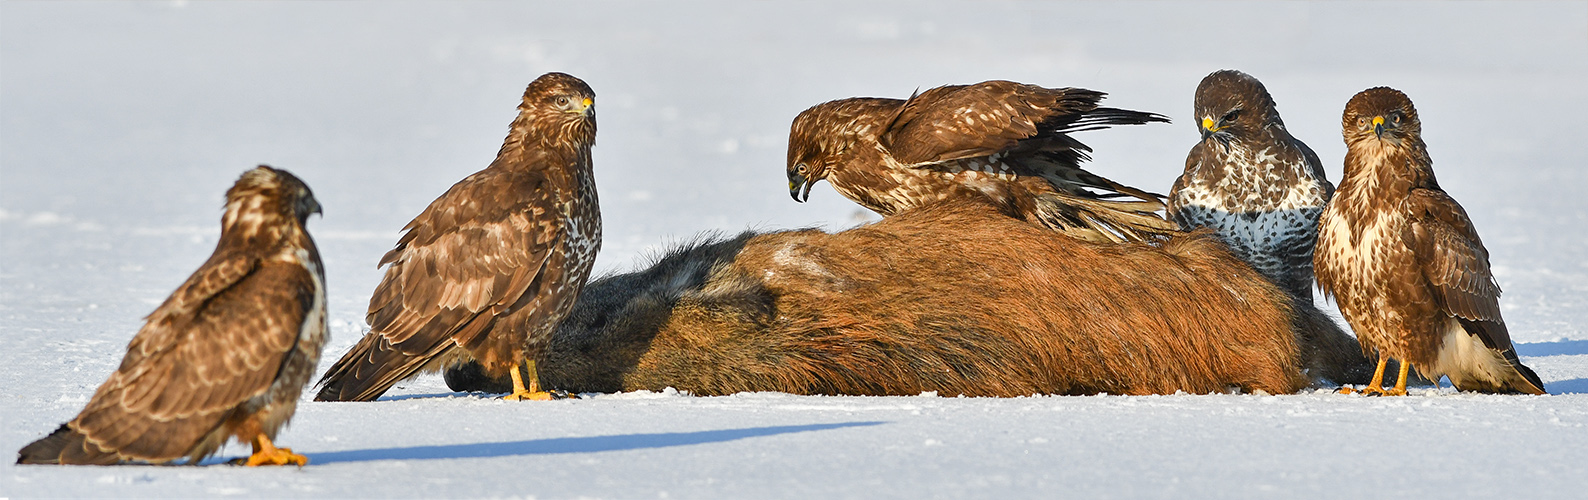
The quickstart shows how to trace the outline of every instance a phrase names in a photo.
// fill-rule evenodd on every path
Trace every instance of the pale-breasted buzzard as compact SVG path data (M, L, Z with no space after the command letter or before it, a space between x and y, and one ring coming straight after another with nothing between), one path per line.
M1183 174L1175 181L1168 198L1167 213L1184 230L1210 226L1238 255L1289 292L1303 298L1312 298L1312 254L1316 238L1317 220L1334 191L1315 152L1287 131L1269 93L1257 79L1236 70L1221 70L1204 77L1196 90L1194 110L1202 138L1189 152Z
M511 373L516 387L508 399L537 399L549 397L534 381L533 358L571 307L588 276L601 243L601 223L590 155L596 132L593 91L582 81L565 73L547 73L528 85L507 136L493 164L454 185L407 225L395 248L380 259L387 272L371 298L366 319L372 329L323 376L317 401L365 401L377 398L397 382L424 371L440 370L450 364L476 359L493 377ZM516 367L527 362L530 381L524 384Z
M253 453L244 464L305 465L308 459L271 443L277 432L292 417L300 394L314 372L327 336L323 271L317 250L303 223L321 208L306 185L287 171L262 166L244 173L228 192L220 239L212 256L154 312L130 343L120 366L99 388L80 414L50 435L21 449L18 464L83 464L106 465L129 462L163 463L185 458L196 463L233 437L253 445Z
M1543 384L1536 374L1519 362L1497 303L1501 290L1491 274L1488 254L1464 209L1438 186L1421 132L1418 114L1407 96L1396 90L1380 86L1356 94L1347 104L1342 119L1343 136L1348 147L1342 183L1321 219L1315 263L1317 281L1326 294L1333 296L1365 347L1378 350L1381 359L1374 377L1364 392L1404 395L1409 363L1431 381L1446 375L1459 390L1544 394ZM1396 388L1385 391L1381 383L1387 357L1402 361Z
M816 105L796 116L791 128L786 170L791 196L802 202L815 182L825 179L842 195L884 216L947 198L971 196L989 198L1003 213L1086 239L1113 241L1154 239L1175 227L1155 213L1163 208L1161 196L1119 184L1081 169L1078 164L1088 158L1089 148L1067 134L1117 125L1169 121L1158 114L1098 107L1102 92L1073 88L1048 88L1006 81L989 81L976 84L937 87L905 99L849 98Z

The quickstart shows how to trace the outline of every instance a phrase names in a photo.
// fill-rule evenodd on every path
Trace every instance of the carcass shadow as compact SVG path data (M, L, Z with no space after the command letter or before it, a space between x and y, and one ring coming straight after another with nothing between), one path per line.
M880 421L853 422L761 427L687 432L636 434L544 439L521 441L364 449L317 453L307 453L311 465L384 460L421 460L467 458L487 458L512 456L599 452L671 447L731 441L772 435L884 424Z

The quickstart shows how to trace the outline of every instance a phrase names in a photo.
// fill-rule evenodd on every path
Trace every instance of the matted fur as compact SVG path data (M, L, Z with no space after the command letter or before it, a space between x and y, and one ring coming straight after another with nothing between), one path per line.
M590 284L538 365L545 386L580 392L675 388L703 396L769 390L798 394L911 395L932 390L944 395L1015 396L1038 394L1148 394L1225 392L1233 388L1289 394L1306 386L1294 338L1300 331L1329 321L1308 304L1298 305L1204 232L1178 237L1162 245L1085 243L1000 214L994 208L974 202L951 201L900 214L877 223L834 234L811 230L755 234L685 246L643 271L608 277ZM499 390L501 385L462 368L448 374L453 389Z

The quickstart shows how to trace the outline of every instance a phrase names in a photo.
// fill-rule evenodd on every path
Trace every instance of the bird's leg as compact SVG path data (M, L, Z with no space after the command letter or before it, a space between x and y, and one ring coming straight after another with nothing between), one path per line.
M1408 380L1408 374L1411 363L1403 359L1400 362L1398 379L1395 388L1384 392L1387 395L1403 396L1407 394L1406 387Z
M535 361L527 358L523 363L511 369L511 376L513 383L513 392L502 399L517 401L528 400L548 400L557 399L554 395L540 389L538 381L538 373L535 366ZM529 377L527 387L519 371L520 367L524 367Z
M266 435L258 432L252 440L253 454L241 463L251 467L263 465L296 465L300 467L308 464L308 458L303 455L293 453L290 448L277 448Z
M1381 354L1373 376L1369 384L1361 389L1354 389L1348 386L1341 388L1338 392L1342 394L1351 394L1357 392L1368 394L1377 394L1382 395L1387 393L1382 387L1384 372L1386 368L1388 357ZM1404 384L1404 375L1405 363L1402 363L1403 376L1402 381Z

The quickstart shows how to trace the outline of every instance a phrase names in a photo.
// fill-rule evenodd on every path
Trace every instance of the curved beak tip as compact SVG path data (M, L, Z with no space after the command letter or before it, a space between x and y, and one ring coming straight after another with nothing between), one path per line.
M808 181L805 177L795 174L791 174L789 178L789 191L792 198L797 202L803 203L808 200L809 192L812 182Z

